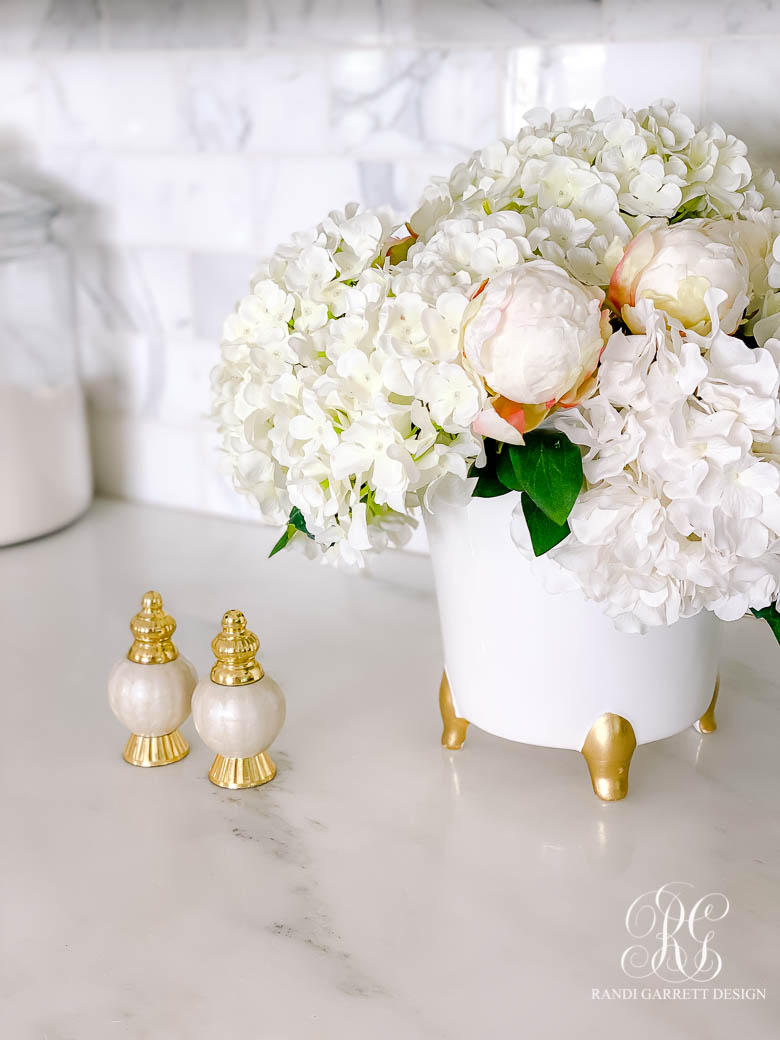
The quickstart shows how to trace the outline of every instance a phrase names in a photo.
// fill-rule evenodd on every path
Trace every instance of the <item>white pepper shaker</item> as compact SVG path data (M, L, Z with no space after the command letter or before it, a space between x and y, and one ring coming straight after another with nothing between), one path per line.
M115 663L110 674L108 685L109 702L114 714L132 732L123 752L123 759L131 765L146 767L166 765L179 761L189 753L189 745L177 729L190 714L192 693L198 678L192 663L180 654L171 639L177 623L163 608L162 598L158 592L150 591L143 595L141 610L131 619L130 627L135 639L126 656Z
M265 674L255 655L259 648L259 639L248 629L245 615L239 610L229 610L223 615L221 631L211 643L217 660L209 676L197 684L192 700L193 722L204 743L217 753L208 775L211 782L220 787L234 789L254 787L267 783L276 776L276 767L266 751L279 734L285 719L285 698L278 684Z

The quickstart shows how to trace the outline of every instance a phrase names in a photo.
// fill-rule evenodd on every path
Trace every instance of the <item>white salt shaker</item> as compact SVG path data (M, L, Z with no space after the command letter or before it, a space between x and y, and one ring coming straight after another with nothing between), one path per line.
M247 627L245 616L238 609L224 613L221 631L211 643L217 660L209 676L197 684L192 700L193 722L204 743L217 753L208 777L217 786L233 789L255 787L269 782L276 774L276 767L266 751L279 734L285 719L285 698L278 684L265 674L255 656L259 648L259 639Z
M108 692L110 705L117 718L132 732L123 752L124 760L133 765L145 767L166 765L179 761L189 753L189 745L177 729L190 714L192 694L198 677L191 662L179 654L171 639L176 626L174 619L164 611L162 598L158 592L150 591L143 595L141 610L131 619L130 627L135 639L126 656L115 663L109 677Z

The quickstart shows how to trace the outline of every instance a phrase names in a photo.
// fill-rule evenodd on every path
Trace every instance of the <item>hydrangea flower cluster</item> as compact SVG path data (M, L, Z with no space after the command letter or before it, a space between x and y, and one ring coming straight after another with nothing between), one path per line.
M224 327L222 361L213 374L215 411L237 488L253 498L269 522L298 521L297 545L334 561L360 566L366 551L404 542L415 522L407 511L430 486L452 473L464 486L469 466L481 451L481 439L469 429L484 393L458 364L458 327L466 297L441 298L430 309L392 298L387 250L392 248L392 222L387 214L360 212L354 204L276 251ZM432 359L422 372L415 371L423 354ZM432 400L436 423L424 402Z
M541 576L550 589L581 587L589 598L600 602L623 630L637 631L709 609L725 620L736 620L751 608L760 609L775 601L780 583L780 403L780 341L770 339L764 348L749 348L743 340L724 334L717 318L718 290L709 298L713 327L708 335L695 334L642 300L646 331L636 336L617 331L610 339L600 362L598 391L577 409L561 417L556 425L585 450L583 465L586 483L568 519L572 534L537 562ZM512 537L528 549L527 528L516 510Z
M548 495L528 486L532 501L516 508L511 533L522 550L539 554L537 565L550 586L577 586L628 631L664 624L709 608L727 620L774 603L780 589L780 194L772 174L752 171L744 144L714 124L700 129L670 101L635 111L612 102L590 109L530 113L516 138L491 145L427 188L420 206L400 232L389 214L348 207L276 251L225 325L221 361L213 375L215 414L237 488L257 501L264 518L287 526L278 547L291 543L328 560L360 565L367 552L407 538L417 507L435 508L438 497L466 505L471 495L505 492L487 473L504 454L499 470L550 433L579 448L573 506L564 525ZM547 514L541 536L531 523L538 507Z

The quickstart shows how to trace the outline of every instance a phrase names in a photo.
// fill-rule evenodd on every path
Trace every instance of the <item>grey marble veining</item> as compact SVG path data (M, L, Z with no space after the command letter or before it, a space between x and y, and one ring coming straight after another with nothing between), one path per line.
M523 40L592 38L600 34L602 23L602 0L549 0L545 4L532 0L337 0L251 0L250 14L251 40L256 47L278 42L289 45L304 38L311 42L361 45L423 43L436 45L451 44L471 46L486 44L510 45Z
M780 1007L776 966L780 853L777 649L764 625L744 621L725 630L718 732L706 738L692 731L637 749L627 801L605 805L593 798L582 756L505 742L474 730L460 753L440 749L437 701L440 647L429 563L403 553L379 558L373 577L355 577L313 566L299 556L264 559L275 534L256 525L101 501L83 522L49 539L0 552L0 657L4 665L3 836L0 957L4 1036L18 1040L201 1040L244 1033L270 1040L337 1036L346 1040L470 1040L474 1037L666 1036L674 1040L773 1040ZM246 793L219 790L206 778L210 757L187 721L184 728L192 753L176 766L142 772L121 762L125 735L108 708L104 683L111 663L128 646L128 620L146 586L159 586L178 622L176 642L204 673L221 611L240 606L260 636L262 663L287 691L288 720L272 752L280 770L272 784ZM594 1001L591 989L630 985L620 967L628 905L642 893L673 879L726 895L732 906L712 939L724 962L718 986L765 988L761 1001Z
M103 39L104 19L101 0L50 0L43 14L38 32L33 42L33 46L41 48L66 49L64 50L94 48L100 45Z
M122 49L242 47L246 42L248 25L247 20L248 0L123 0L101 0L107 10L111 46Z
M408 8L408 0L250 0L250 43L256 47L324 44L351 45L373 45L386 42L392 35L396 17Z
M27 61L31 95L44 141L57 148L97 148L122 153L240 153L307 156L353 154L367 158L387 159L448 151L456 158L499 133L500 78L505 74L504 52L487 49L434 49L334 48L319 55L301 51L243 54L186 52L65 54L40 56Z
M487 134L494 138L498 132L499 75L502 56L490 50L355 50L332 54L327 62L330 89L329 112L332 139L340 145L363 156L385 158L448 149L456 156L479 146Z
M0 51L22 51L32 49L85 50L100 46L103 40L104 14L100 0L4 0L0 7Z
M412 32L417 40L428 42L445 40L470 44L491 42L512 45L523 41L562 40L580 41L599 37L602 29L602 0L547 0L543 3L526 0L435 0L433 2L409 3L403 17L399 18L400 32Z
M727 35L754 35L766 32L777 33L780 14L780 3L776 0L742 0L738 4L728 0L603 0L604 12L604 28L608 37L630 39L677 39L715 38Z

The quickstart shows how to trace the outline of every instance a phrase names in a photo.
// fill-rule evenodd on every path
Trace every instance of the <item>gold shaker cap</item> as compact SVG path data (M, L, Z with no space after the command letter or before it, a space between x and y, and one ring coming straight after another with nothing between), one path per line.
M143 596L141 610L131 619L130 628L135 639L126 657L133 662L144 664L161 664L175 660L178 656L178 651L171 638L176 628L176 623L172 616L165 612L161 595L155 591L148 591Z
M249 684L260 680L265 673L255 657L259 649L259 641L256 635L248 630L245 616L240 610L229 610L224 615L222 621L222 629L212 642L212 648L217 660L210 673L212 681L217 684L228 686Z

